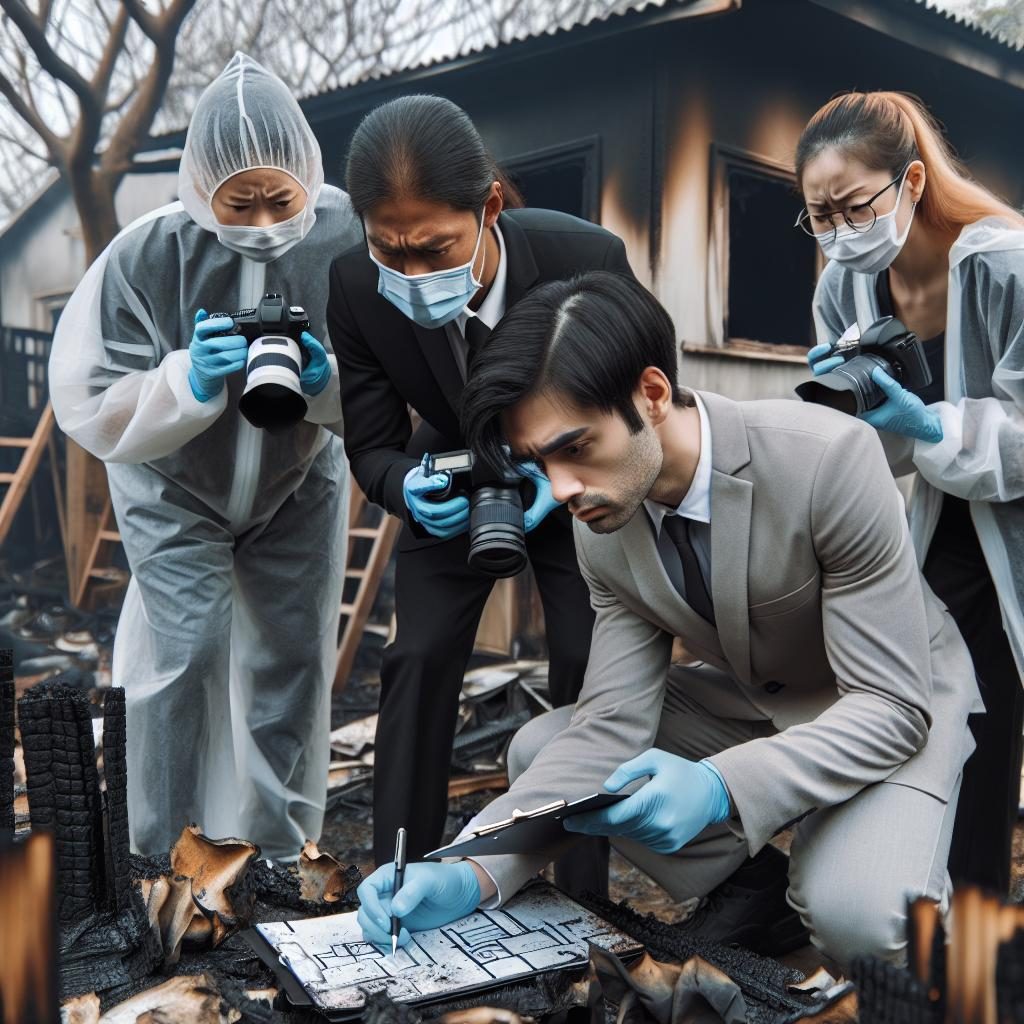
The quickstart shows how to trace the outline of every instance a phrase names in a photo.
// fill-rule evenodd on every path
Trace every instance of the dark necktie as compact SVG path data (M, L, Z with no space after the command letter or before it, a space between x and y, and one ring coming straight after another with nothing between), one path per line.
M471 354L476 353L489 337L491 333L491 329L477 316L472 316L467 319L465 327L465 337Z
M663 526L678 552L681 560L686 602L694 611L711 624L715 623L713 606L690 536L690 520L681 515L664 516Z

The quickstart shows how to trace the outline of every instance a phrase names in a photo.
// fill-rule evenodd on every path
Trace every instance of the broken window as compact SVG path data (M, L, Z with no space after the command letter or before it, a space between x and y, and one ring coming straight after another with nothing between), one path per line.
M521 155L502 162L502 166L523 196L527 207L556 210L598 223L600 210L599 181L599 139L590 138Z
M711 274L719 295L708 297L721 307L721 343L731 348L769 349L776 354L801 355L813 341L811 306L820 259L816 241L792 226L801 203L792 171L746 155L716 147L713 157L714 174L712 260L717 259L717 275Z

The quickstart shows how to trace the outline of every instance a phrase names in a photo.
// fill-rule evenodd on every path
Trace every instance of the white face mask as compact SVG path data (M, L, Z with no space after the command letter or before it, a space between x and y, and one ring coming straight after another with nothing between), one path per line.
M227 225L216 222L217 239L226 247L257 262L268 263L279 258L303 239L315 222L315 212L304 209L289 219L265 226Z
M905 176L899 189L893 210L878 216L873 226L868 231L858 232L847 225L835 231L834 239L832 230L814 235L827 259L833 260L853 271L868 274L878 273L890 266L901 250L909 234L917 204L913 202L909 222L902 234L897 234L896 215L899 209L906 178Z

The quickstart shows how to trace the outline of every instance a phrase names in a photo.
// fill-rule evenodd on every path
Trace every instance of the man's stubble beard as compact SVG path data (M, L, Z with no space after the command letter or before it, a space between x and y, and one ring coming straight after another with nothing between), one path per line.
M609 534L622 528L633 518L647 496L661 471L664 457L660 442L654 430L646 424L640 432L631 436L628 452L623 460L624 466L620 491L622 497L610 505L610 512L586 524L594 534ZM599 501L589 503L594 507L606 503Z

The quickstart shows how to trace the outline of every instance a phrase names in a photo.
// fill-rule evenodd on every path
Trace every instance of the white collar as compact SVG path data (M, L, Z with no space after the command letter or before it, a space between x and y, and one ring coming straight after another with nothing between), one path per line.
M464 336L466 323L471 316L476 316L492 331L506 311L507 262L505 244L497 220L492 229L497 239L499 250L499 258L496 274L489 290L479 309L475 313L466 306L455 320L460 331Z
M645 498L644 505L654 525L656 534L660 535L663 519L669 515L678 515L704 523L710 523L710 497L712 464L710 427L708 415L698 394L694 393L695 402L699 417L701 445L699 458L690 487L678 507L673 510L662 504Z

